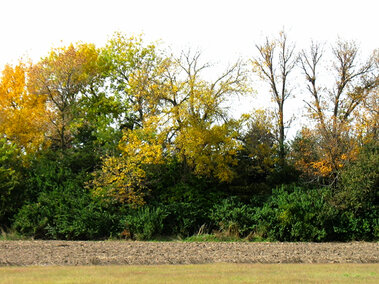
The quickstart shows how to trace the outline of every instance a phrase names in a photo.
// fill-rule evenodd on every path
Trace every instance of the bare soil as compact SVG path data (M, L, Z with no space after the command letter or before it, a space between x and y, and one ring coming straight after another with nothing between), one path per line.
M379 263L379 243L354 242L348 243L258 243L236 242L147 242L113 241L44 241L0 241L0 266L87 265L122 265L127 264L131 265L176 264L227 263Z

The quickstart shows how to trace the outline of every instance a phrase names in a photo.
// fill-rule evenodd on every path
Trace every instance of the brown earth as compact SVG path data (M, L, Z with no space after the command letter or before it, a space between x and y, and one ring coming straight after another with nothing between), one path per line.
M58 265L83 265L138 264L192 264L224 262L229 263L379 263L379 243L354 242L348 243L258 243L236 242L197 242L192 243L178 242L141 242L119 241L0 241L0 266Z

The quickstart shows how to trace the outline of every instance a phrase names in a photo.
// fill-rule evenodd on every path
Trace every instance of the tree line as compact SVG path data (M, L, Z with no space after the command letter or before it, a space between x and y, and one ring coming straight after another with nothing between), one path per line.
M205 77L212 72L212 64L203 61L200 52L189 50L174 55L152 43L146 43L142 37L130 37L118 32L102 47L87 43L79 43L53 49L36 63L21 61L14 66L5 65L0 78L0 228L25 236L56 239L87 239L118 238L151 239L160 235L188 237L200 232L212 233L222 238L241 238L295 241L356 240L378 239L378 81L379 53L376 49L369 58L362 58L356 43L339 39L331 47L313 41L308 49L298 50L283 31L277 37L268 38L255 46L255 58L235 61L211 80ZM234 118L228 110L227 103L241 96L251 95L254 88L254 73L268 86L274 106L274 110L251 108L251 112ZM290 127L285 106L287 101L297 93L296 84L303 86L300 95L307 109L307 122L292 140L286 139L286 128Z

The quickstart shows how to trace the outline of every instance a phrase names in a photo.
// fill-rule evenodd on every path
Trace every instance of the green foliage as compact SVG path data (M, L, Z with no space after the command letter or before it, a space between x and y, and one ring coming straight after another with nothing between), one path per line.
M161 234L163 230L164 225L163 221L167 216L168 214L164 208L161 207L146 206L130 210L129 214L123 217L121 223L124 224L125 229L124 234L125 236L129 236L134 239L139 240L151 240L153 236Z
M90 193L83 189L83 184L78 176L76 180L66 174L67 180L60 184L51 184L51 189L46 189L39 194L35 202L24 205L15 217L13 227L22 234L36 238L77 240L80 239L96 239L109 237L117 225L118 219L118 215L106 208L97 200L93 200Z
M371 142L361 148L356 160L341 171L341 181L333 197L333 202L340 212L340 223L336 230L341 240L369 240L379 238L379 190L379 142Z
M193 235L197 233L202 225L209 223L208 212L207 207L204 207L201 203L191 202L180 202L176 203L172 203L164 206L167 213L167 216L164 221L164 233L168 235L173 235L181 237L185 237Z
M22 176L20 170L19 151L16 146L12 144L7 142L6 139L0 139L0 227L5 226L9 226L11 217L15 212L20 205L22 201L21 187L22 185Z
M266 182L272 187L283 185L283 184L286 185L297 182L299 176L299 172L293 165L286 163L282 164L284 165L278 166L273 170L273 171L267 178Z
M370 241L379 239L379 212L377 206L372 206L371 208L367 208L367 210L364 214L358 215L354 212L350 211L340 211L334 230L336 234L333 239L343 241L363 240Z
M79 102L77 107L75 123L71 126L74 137L73 144L77 147L86 148L90 147L100 155L104 155L116 152L118 143L121 138L122 134L121 128L125 121L124 117L127 112L127 108L120 100L117 96L108 96L105 91L100 91L96 92L92 90L94 93L88 96L84 96Z
M240 162L243 162L243 166L241 170L245 171L251 181L256 183L264 181L274 169L276 163L278 163L277 148L275 137L275 130L273 125L272 125L274 117L266 111L260 110L256 110L248 123L248 130L243 139L243 149L240 153Z
M248 205L244 204L234 197L229 198L225 199L219 204L215 204L210 214L210 218L213 223L223 232L227 233L227 235L238 237L241 236L245 236L251 232L252 232L255 227L256 223L254 218L255 214L254 208Z
M117 227L119 216L112 207L109 207L100 200L94 199L88 191L84 188L84 184L88 179L87 175L82 167L88 167L86 155L83 155L83 160L79 159L75 151L68 150L61 152L46 152L31 163L29 174L26 187L28 199L26 203L14 217L13 228L22 234L36 238L53 239L93 239L106 238L110 236L112 232L119 230Z
M272 240L287 241L326 241L332 232L332 225L337 213L327 202L329 191L326 189L304 189L293 186L282 186L274 190L270 199L265 203L263 207L258 209L256 213L255 218L259 223L257 227L257 233Z
M335 201L341 209L348 209L359 215L370 209L370 207L374 204L378 205L379 199L379 142L373 142L364 146L363 146L355 162L347 166L341 173L341 184L340 184L335 197Z

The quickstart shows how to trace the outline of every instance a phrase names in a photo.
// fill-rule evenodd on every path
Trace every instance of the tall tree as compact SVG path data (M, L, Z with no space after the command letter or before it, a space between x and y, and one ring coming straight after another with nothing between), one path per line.
M213 176L222 181L230 181L233 177L233 172L230 166L235 162L235 156L239 143L236 138L238 134L238 122L229 118L224 106L226 101L233 95L243 94L248 90L246 71L241 61L230 66L216 79L207 81L202 78L203 72L209 68L210 64L201 62L201 54L197 52L182 52L180 57L173 60L172 68L166 70L164 80L165 91L159 97L162 107L162 120L167 137L167 141L185 167L196 174Z
M115 33L102 51L102 56L108 67L107 77L110 82L110 92L121 102L124 107L124 116L120 126L123 128L135 128L142 127L146 116L155 112L155 103L151 101L155 97L158 91L159 79L164 64L165 58L157 47L153 43L145 44L142 37L128 37L121 33Z
M53 49L48 56L44 58L30 69L29 77L30 75L29 84L32 92L46 97L49 108L51 111L50 121L54 132L51 138L54 144L61 149L65 149L70 146L72 140L71 125L74 120L78 102L83 95L92 80L97 77L98 71L97 59L98 55L98 51L93 44L79 44L75 46L72 44L67 47Z
M358 46L353 42L338 40L336 44L332 49L333 62L330 69L329 78L335 78L335 81L329 86L323 86L319 85L319 81L320 73L319 68L324 52L319 44L312 43L309 51L302 51L300 55L300 65L306 78L308 91L311 96L311 100L305 100L311 117L316 121L318 134L322 137L320 148L323 153L324 158L320 161L314 162L313 166L320 168L324 174L335 176L340 168L355 155L357 145L354 140L354 130L352 126L355 119L354 114L368 97L370 93L378 87L378 77L377 72L374 72L374 61L372 57L364 62L360 62L358 55Z
M285 32L281 32L278 38L271 40L267 37L265 43L256 45L259 55L252 60L254 70L263 80L269 84L273 101L277 104L277 108L276 112L278 121L278 129L279 135L278 139L279 147L279 161L282 167L285 163L285 130L284 107L286 101L291 95L291 90L289 86L289 77L296 65L297 57L295 53L295 46L287 40L287 36Z
M96 176L91 186L99 192L108 192L122 200L139 202L140 190L148 188L147 172L155 165L163 164L173 157L182 163L182 176L184 180L191 174L211 177L224 182L229 181L234 177L231 167L236 161L235 156L240 143L236 139L239 123L227 117L223 104L232 94L242 94L247 90L246 83L246 74L241 64L236 63L214 81L206 81L201 76L201 72L207 68L210 64L200 64L200 53L183 53L180 58L167 58L162 64L160 68L163 72L153 81L154 92L149 88L141 89L144 100L143 110L151 107L151 111L144 112L144 116L139 127L126 129L119 146L121 150L121 156L104 159L103 168Z

